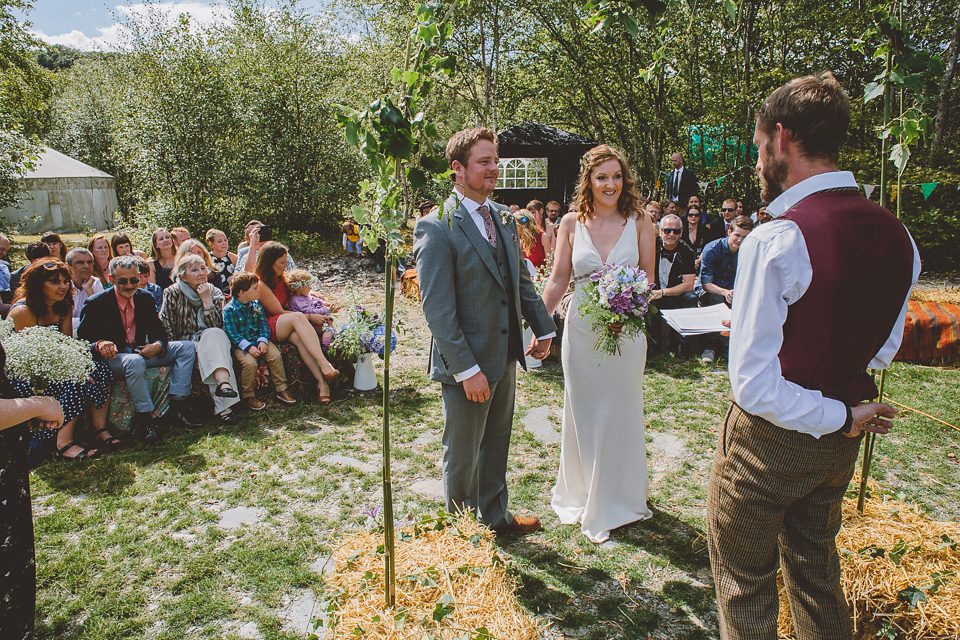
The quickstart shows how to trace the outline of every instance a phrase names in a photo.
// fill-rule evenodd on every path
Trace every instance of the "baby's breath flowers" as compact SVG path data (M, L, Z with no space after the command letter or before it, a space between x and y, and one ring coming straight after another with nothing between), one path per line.
M64 335L54 327L29 327L17 332L4 336L6 328L0 325L0 335L6 354L6 372L9 377L24 380L36 389L43 389L54 383L65 382L82 383L86 381L95 368L89 343Z

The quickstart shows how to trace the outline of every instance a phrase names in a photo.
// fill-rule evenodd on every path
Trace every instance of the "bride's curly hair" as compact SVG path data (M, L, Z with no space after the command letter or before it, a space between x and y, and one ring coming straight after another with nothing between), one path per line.
M581 160L581 172L574 191L574 201L576 208L578 221L583 222L594 213L594 203L593 194L590 188L590 177L594 169L608 160L615 159L620 163L623 179L623 187L617 204L617 208L620 214L627 218L635 212L641 220L645 215L639 206L640 198L633 175L625 155L617 149L607 144L601 144L589 150Z

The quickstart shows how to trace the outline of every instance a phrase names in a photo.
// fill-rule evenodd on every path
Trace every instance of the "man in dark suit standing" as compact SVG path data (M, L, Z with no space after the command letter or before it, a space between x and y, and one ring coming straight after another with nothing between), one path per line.
M684 158L680 152L674 152L671 157L671 163L674 169L667 177L667 198L677 204L678 208L682 209L681 214L685 213L689 197L698 194L699 185L697 177L693 171L684 167Z
M489 201L499 174L496 135L486 127L457 132L448 143L445 156L456 175L454 192L444 204L439 216L432 214L419 218L415 229L414 250L425 318L433 337L431 377L441 383L444 410L443 457L443 481L448 511L467 510L477 513L478 520L500 533L529 533L540 528L538 518L515 516L507 510L506 464L514 410L516 362L524 363L521 317L529 322L535 338L526 352L541 360L547 355L556 327L535 290L523 260L513 217L507 208Z
M189 416L183 401L191 394L192 374L196 356L194 344L190 341L170 341L157 313L155 302L151 294L139 288L139 257L128 255L115 258L108 264L114 287L88 298L82 310L78 330L78 337L93 343L98 354L105 359L116 376L125 380L135 408L133 432L144 439L147 444L159 444L162 439L152 423L153 404L145 374L145 369L173 365L169 391L171 403L168 416L188 427L202 426Z

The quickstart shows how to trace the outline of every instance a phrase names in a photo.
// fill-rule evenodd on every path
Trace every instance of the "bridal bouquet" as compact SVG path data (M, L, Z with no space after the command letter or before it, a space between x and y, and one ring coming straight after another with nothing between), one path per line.
M608 355L620 355L620 340L625 335L629 340L645 332L644 318L648 313L657 311L650 304L649 298L651 290L644 271L631 267L613 264L604 266L589 276L584 286L586 297L580 308L580 317L590 320L592 329L599 337L594 347L595 351L601 351Z
M0 326L0 335L6 354L6 372L9 377L24 380L37 390L44 389L55 383L66 382L83 383L95 369L90 346L84 342L63 334L54 327L30 327L17 332L12 332L12 323L8 319L9 326Z

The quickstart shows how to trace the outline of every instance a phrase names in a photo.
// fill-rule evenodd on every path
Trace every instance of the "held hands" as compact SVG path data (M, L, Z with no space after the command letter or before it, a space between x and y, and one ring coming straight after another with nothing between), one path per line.
M155 342L144 346L141 348L140 353L141 357L145 359L149 359L154 357L160 355L162 351L162 346L159 342Z
M114 358L117 354L117 350L116 346L112 341L103 340L96 343L96 348L102 357L109 359Z
M529 355L538 360L544 360L549 354L552 338L547 338L543 340L538 340L535 335L532 339L530 344L525 352L525 355Z
M900 411L892 406L884 403L866 402L852 407L853 423L850 433L844 434L848 437L857 437L863 432L871 432L885 435L893 426L893 422L885 418L893 419Z
M40 396L35 396L32 398L37 404L37 411L35 418L40 428L53 429L58 429L63 424L64 418L62 408L59 402L52 397Z
M478 373L468 378L462 382L467 399L474 402L483 402L490 398L490 394L488 380L482 372Z
M724 297L726 301L728 304L732 304L733 294L734 296L734 290L730 289L725 292Z

